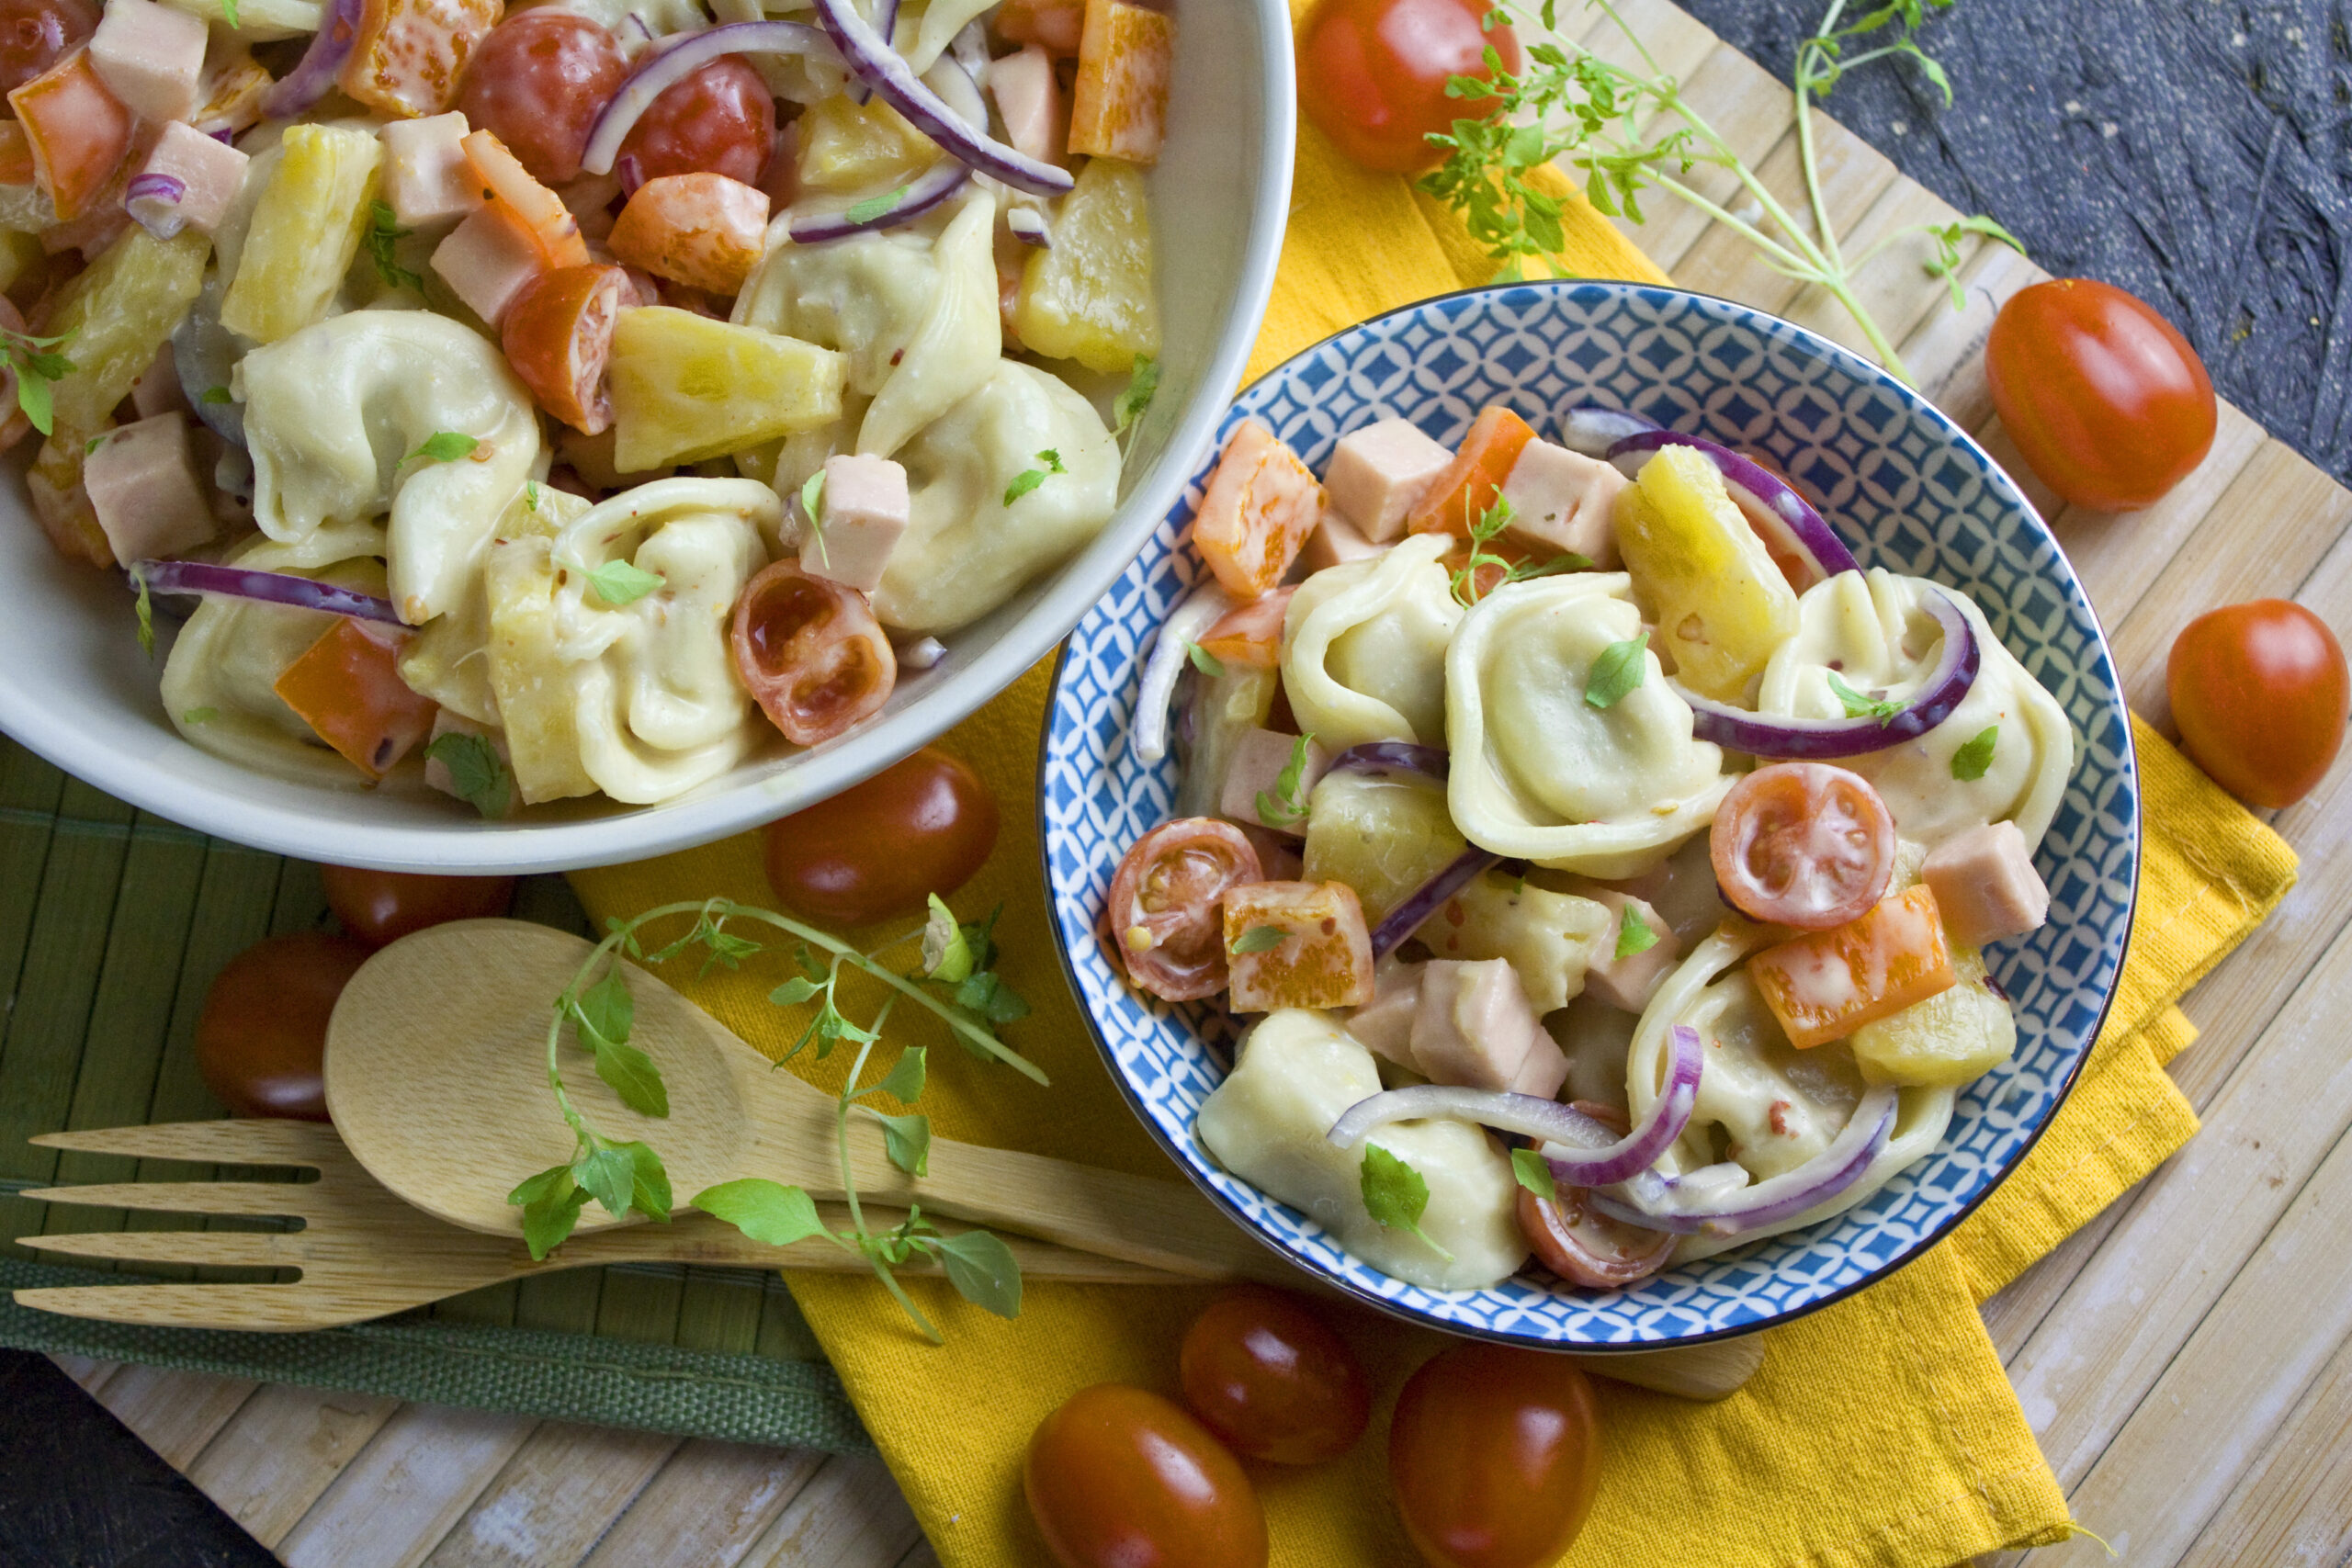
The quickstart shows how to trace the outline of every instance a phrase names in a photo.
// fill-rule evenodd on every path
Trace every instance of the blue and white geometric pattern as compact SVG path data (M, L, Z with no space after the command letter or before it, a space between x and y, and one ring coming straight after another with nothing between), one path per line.
M1912 1258L1959 1221L2024 1156L2071 1087L2108 1008L2131 925L2139 855L2138 788L2128 719L2107 645L2080 584L2043 523L1996 465L1942 413L1874 367L1806 331L1735 304L1667 289L1618 284L1552 283L1476 290L1419 303L1353 328L1297 356L1242 392L1225 427L1254 414L1320 472L1342 433L1398 415L1452 446L1484 405L1506 403L1548 435L1561 412L1580 403L1615 406L1769 456L1810 491L1861 561L1959 586L1977 600L1997 635L2065 708L2078 737L2076 771L2038 860L2052 897L2047 925L1987 954L2015 1006L2020 1038L2015 1057L1965 1091L1942 1145L1864 1203L1838 1219L1601 1294L1521 1278L1487 1291L1444 1293L1401 1282L1348 1255L1313 1221L1219 1169L1193 1134L1194 1114L1223 1073L1238 1027L1220 1009L1170 1006L1137 993L1108 961L1097 931L1111 876L1128 846L1170 813L1175 764L1139 765L1127 746L1140 663L1159 625L1204 569L1179 545L1210 464L1130 569L1071 636L1062 658L1043 743L1039 807L1057 943L1108 1063L1148 1127L1215 1200L1283 1253L1374 1306L1457 1333L1534 1345L1646 1348L1747 1330L1826 1303Z

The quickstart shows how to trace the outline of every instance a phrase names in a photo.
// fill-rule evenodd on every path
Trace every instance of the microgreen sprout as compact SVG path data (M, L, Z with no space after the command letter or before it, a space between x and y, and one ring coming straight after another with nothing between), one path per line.
M1307 819L1308 809L1302 787L1313 736L1309 733L1294 739L1290 758L1278 776L1274 791L1259 791L1254 803L1261 825L1278 828L1292 827Z
M362 234L363 244L379 277L388 288L423 288L421 275L399 265L395 251L397 242L409 236L413 231L400 227L393 209L382 200L371 202L369 226Z
M1050 475L1068 473L1057 449L1046 449L1035 453L1035 459L1043 467L1027 469L1016 475L1008 486L1003 495L1003 504L1009 508L1020 499L1040 487Z
M1154 358L1139 354L1135 356L1129 385L1114 400L1114 439L1125 436L1148 410L1156 394L1160 374L1159 363Z
M1833 671L1827 673L1827 684L1841 705L1847 716L1852 718L1876 718L1883 726L1904 710L1905 704L1899 701L1868 696L1855 689Z
M44 436L53 434L53 400L51 384L76 371L76 365L59 350L69 343L73 333L53 336L38 336L0 328L0 348L5 348L6 362L15 373L17 403L35 430Z
M1464 565L1451 575L1451 589L1454 600L1466 608L1475 604L1485 592L1507 583L1566 572L1589 570L1595 563L1577 552L1564 552L1540 563L1526 558L1516 562L1486 549L1515 522L1516 512L1509 501L1498 493L1494 503L1469 528L1469 549ZM1490 570L1497 574L1492 582L1481 585L1480 573Z

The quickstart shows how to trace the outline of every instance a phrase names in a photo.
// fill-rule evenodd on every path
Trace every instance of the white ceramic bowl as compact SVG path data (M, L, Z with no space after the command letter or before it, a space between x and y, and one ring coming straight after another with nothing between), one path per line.
M644 858L729 836L826 797L901 759L979 707L1046 654L1104 594L1180 497L1233 399L1271 292L1289 207L1295 109L1290 17L1279 0L1177 0L1179 39L1165 152L1150 180L1164 340L1160 389L1130 448L1118 512L1089 547L986 618L955 635L941 665L903 675L881 717L819 749L767 754L680 798L647 808L599 803L536 809L518 823L486 823L451 798L421 789L339 790L285 782L221 761L184 741L169 723L156 690L160 667L140 652L123 576L62 559L49 544L14 479L0 498L0 730L108 794L190 828L296 857L397 870L490 873L563 870Z

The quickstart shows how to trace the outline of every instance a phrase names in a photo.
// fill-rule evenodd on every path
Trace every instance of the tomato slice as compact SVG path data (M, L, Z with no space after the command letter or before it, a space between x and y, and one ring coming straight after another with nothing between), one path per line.
M355 41L338 73L338 85L350 97L392 118L433 116L450 108L469 58L502 17L502 0L361 0Z
M763 570L747 584L734 609L731 643L736 670L756 701L786 738L805 747L836 737L879 710L896 682L896 656L863 593L808 574L792 561L778 561Z
M1480 412L1458 448L1453 461L1439 474L1423 498L1408 514L1408 526L1412 533L1444 532L1467 540L1473 528L1493 506L1526 445L1536 438L1533 429L1511 409L1492 405Z
M585 434L596 434L611 426L613 412L604 381L618 310L635 302L635 289L624 269L611 265L591 265L547 271L526 285L508 310L502 325L502 345L511 366L545 411Z
M1717 810L1710 834L1711 860L1725 900L1754 919L1807 930L1827 930L1857 919L1879 901L1890 882L1897 846L1893 818L1882 797L1866 779L1848 770L1824 763L1789 762L1758 767L1736 784Z
M1216 996L1228 982L1221 908L1227 890L1261 880L1261 862L1249 841L1235 826L1208 818L1187 818L1166 822L1136 842L1123 860L1113 880L1106 913L1114 947L1135 984L1165 999L1180 1001Z
M1238 607L1209 626L1195 645L1228 667L1271 670L1278 666L1283 631L1288 604L1295 590L1283 587Z
M322 739L369 779L379 779L430 732L437 705L410 688L399 676L396 660L408 635L349 618L341 618L280 673L272 690Z
M1588 1289L1612 1290L1650 1276L1667 1264L1677 1238L1674 1234L1630 1225L1590 1209L1585 1189L1562 1185L1555 1199L1546 1200L1522 1187L1517 1190L1517 1220L1526 1240L1543 1264L1567 1283ZM1614 1107L1589 1101L1574 1101L1573 1107L1622 1134L1630 1129L1626 1116Z

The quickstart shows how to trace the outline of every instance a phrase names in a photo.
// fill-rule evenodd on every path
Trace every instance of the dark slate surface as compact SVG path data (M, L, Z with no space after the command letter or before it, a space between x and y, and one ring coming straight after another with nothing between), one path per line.
M2019 236L2037 263L2055 275L2095 276L2125 288L2169 315L2204 358L2220 393L2341 479L2352 479L2352 46L2345 0L2249 6L2235 0L1958 0L1920 35L1952 79L1951 107L1916 70L1879 61L1845 79L1826 107L1915 179L1964 211L1986 211ZM1796 42L1818 26L1826 0L1680 0L1689 11L1785 81Z

